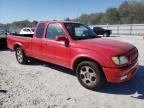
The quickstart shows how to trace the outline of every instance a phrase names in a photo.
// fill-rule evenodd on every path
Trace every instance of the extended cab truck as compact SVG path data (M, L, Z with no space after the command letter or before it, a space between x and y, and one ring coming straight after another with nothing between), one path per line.
M34 28L23 28L22 30L21 28L20 34L34 34Z
M108 39L104 39L97 36L90 28L85 25L79 23L69 22L40 22L35 29L34 35L9 35L7 39L8 46L11 50L15 50L16 56L17 61L21 64L25 64L30 57L38 59L69 68L76 72L79 82L85 87L92 90L98 88L105 81L114 83L118 83L130 80L135 74L138 68L138 51L136 47L130 44L118 41Z

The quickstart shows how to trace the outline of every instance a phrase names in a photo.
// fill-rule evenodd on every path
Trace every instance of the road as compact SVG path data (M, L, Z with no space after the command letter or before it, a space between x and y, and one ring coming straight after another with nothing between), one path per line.
M0 108L143 108L144 106L144 41L142 37L126 36L118 36L116 37L110 37L110 38L123 41L128 42L134 45L138 48L140 54L139 59L140 67L135 77L131 80L127 82L119 84L105 84L100 90L96 91L91 91L84 88L80 85L74 73L68 69L41 61L35 60L31 62L27 65L21 65L17 63L14 52L10 52L9 50L5 49L0 49Z

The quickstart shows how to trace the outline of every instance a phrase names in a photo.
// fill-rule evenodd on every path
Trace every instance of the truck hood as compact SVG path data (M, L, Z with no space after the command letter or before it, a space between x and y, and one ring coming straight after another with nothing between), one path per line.
M101 53L108 54L108 53L112 55L120 55L126 53L133 48L134 48L134 46L128 43L118 41L109 39L101 38L96 38L94 39L88 39L82 40L78 40L76 44L79 46L77 47L85 48L87 49L96 51Z

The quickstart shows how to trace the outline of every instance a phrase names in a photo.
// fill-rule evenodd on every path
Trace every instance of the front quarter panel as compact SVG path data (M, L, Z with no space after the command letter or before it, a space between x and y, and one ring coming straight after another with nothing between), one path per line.
M86 49L76 48L72 48L71 51L72 49L71 54L71 61L72 59L71 65L71 69L72 69L74 64L77 59L82 58L88 58L93 60L100 64L102 67L111 67L113 65L109 58L110 57L108 57L105 55L99 52Z

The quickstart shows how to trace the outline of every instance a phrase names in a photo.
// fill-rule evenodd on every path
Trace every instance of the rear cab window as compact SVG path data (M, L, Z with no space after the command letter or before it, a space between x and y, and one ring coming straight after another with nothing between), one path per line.
M44 33L45 27L46 25L44 23L40 23L42 24L39 24L36 32L36 37L38 38L42 38Z

